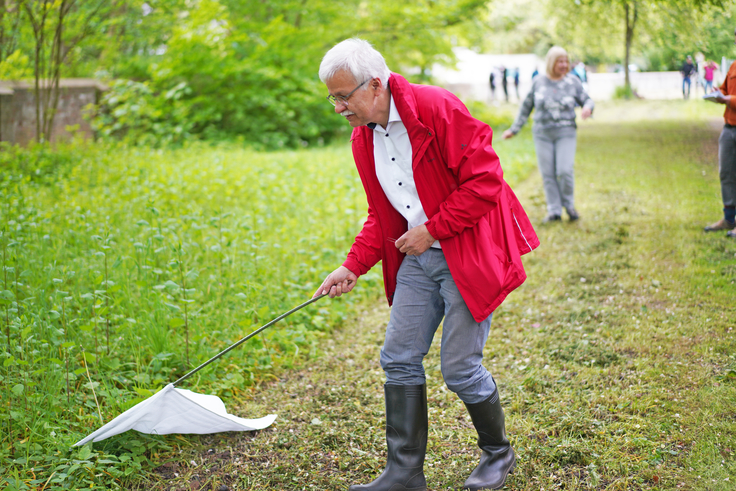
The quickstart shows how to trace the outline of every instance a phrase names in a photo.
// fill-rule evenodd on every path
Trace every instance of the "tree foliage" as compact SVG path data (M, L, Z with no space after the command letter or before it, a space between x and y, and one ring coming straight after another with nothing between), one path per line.
M487 51L499 53L535 53L541 56L554 44L564 46L574 58L582 60L591 65L614 64L626 65L626 5L629 6L630 28L633 23L634 9L637 17L629 40L630 62L651 70L677 70L687 54L704 53L706 57L719 59L732 53L733 16L736 12L735 3L731 0L718 1L622 0L495 0L491 5L488 15L484 21L486 36L476 40Z
M108 14L85 43L68 48L70 56L61 73L65 76L86 76L101 75L116 81L111 92L105 96L98 127L103 134L139 141L175 142L193 138L220 139L240 138L266 148L319 143L340 132L344 125L324 101L325 89L316 76L321 57L334 44L348 37L359 36L372 42L385 55L390 67L418 81L429 81L431 64L452 61L452 43L488 1L484 0L414 0L402 3L388 0L335 2L322 0L117 0L108 3ZM20 53L31 53L31 43L20 43ZM20 26L21 35L33 31L28 23ZM0 58L0 74L4 63Z

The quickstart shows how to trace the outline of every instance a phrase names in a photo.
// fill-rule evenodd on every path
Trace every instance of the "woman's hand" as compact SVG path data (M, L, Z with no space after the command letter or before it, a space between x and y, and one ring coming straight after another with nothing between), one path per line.
M502 137L505 141L505 139L509 139L515 136L515 132L514 134L510 129L507 129L502 135Z
M584 121L585 120L592 116L592 112L590 108L584 107L581 112L581 117Z

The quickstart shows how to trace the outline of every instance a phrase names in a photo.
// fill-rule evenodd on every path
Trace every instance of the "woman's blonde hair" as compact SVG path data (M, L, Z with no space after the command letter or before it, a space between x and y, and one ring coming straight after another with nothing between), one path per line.
M555 77L554 68L557 61L560 57L564 56L569 58L567 51L563 48L559 46L552 46L547 53L546 58L546 73L548 77L553 78Z

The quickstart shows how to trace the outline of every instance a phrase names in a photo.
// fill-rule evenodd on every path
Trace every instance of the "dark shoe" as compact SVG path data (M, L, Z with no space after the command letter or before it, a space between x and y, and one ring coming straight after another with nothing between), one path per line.
M566 209L570 221L574 221L579 219L580 217L578 212L573 208L570 208Z
M423 466L426 450L428 426L426 384L414 386L406 386L384 385L386 408L386 418L387 462L384 472L370 484L349 486L349 491L427 491L426 479L423 473Z
M480 462L466 481L463 489L468 489L472 491L494 489L499 489L503 487L508 476L513 470L515 466L515 454L505 434L505 417L500 403L500 399L497 389L488 400L475 404L465 404L478 434L478 445L482 451Z
M556 221L561 221L561 216L559 215L553 214L549 214L543 219L542 223L548 223Z
M718 231L727 230L733 230L736 226L736 222L730 222L723 218L717 222L716 222L705 227L704 230L706 232Z

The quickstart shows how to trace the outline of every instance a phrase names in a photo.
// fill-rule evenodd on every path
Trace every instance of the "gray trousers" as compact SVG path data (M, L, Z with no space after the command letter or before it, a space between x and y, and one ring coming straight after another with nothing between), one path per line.
M533 129L533 134L539 169L542 176L548 211L549 215L561 215L563 207L569 210L574 208L574 175L573 170L576 147L576 128L571 126Z
M479 403L489 398L496 389L495 380L482 364L483 350L489 335L492 314L482 322L475 322L453 279L441 249L431 248L419 256L406 256L401 264L397 278L397 285L380 359L388 385L420 385L426 382L423 360L429 351L435 332L443 320L443 327L440 351L440 362L441 372L448 389L456 393L462 401L471 404Z
M719 139L719 169L722 197L724 206L736 206L736 127L724 126Z

